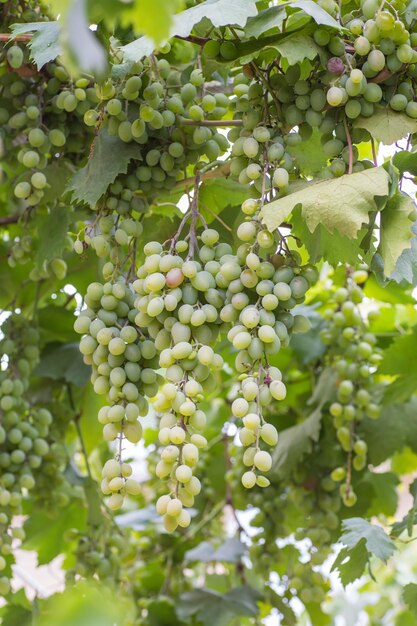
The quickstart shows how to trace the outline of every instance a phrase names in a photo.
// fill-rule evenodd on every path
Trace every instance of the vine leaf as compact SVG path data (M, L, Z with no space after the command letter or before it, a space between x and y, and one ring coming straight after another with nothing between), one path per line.
M236 563L240 561L242 557L246 552L245 547L236 537L229 538L216 549L210 542L204 541L194 548L186 552L185 557L185 561L214 562L214 561L221 562Z
M395 269L391 276L392 279L399 283L404 280L411 284L416 285L417 283L417 222L410 228L414 236L413 236L410 243L410 248L404 250L398 259Z
M409 583L404 587L403 594L403 598L410 608L417 617L417 584L413 583Z
M342 29L341 25L322 8L315 2L311 0L303 0L301 1L289 2L287 6L300 9L305 13L311 17L317 24L322 25L328 26L335 29L340 30Z
M23 545L24 549L37 551L39 565L48 563L59 554L65 551L66 542L65 535L68 530L75 529L82 531L86 530L87 510L77 502L75 501L66 507L48 511L37 511L31 514L24 526L26 534L26 538ZM45 531L46 527L48 530L47 534Z
M354 548L350 549L346 547L341 550L337 556L332 566L332 571L337 570L342 584L345 587L362 576L369 561L369 556L366 547L366 540L363 538L358 542Z
M379 251L384 262L384 271L387 276L391 276L396 267L396 263L403 252L411 247L411 240L412 236L410 215L414 212L415 206L411 198L406 194L397 192L395 195L389 198L385 207L381 214L380 241Z
M371 524L365 519L356 517L344 520L342 526L343 533L339 539L346 547L351 549L355 547L360 541L364 540L366 548L369 554L375 556L386 563L396 550L396 546L388 536L382 527Z
M83 363L76 343L71 343L67 344L48 344L42 354L40 362L35 371L36 375L55 380L62 380L80 387L86 384L91 372L89 367Z
M197 620L206 626L226 626L230 624L232 618L239 616L244 616L255 617L258 613L258 609L257 602L261 600L262 596L256 590L246 584L245 586L235 588L225 594L221 594L212 590L203 588L184 593L179 597L177 607L177 614L180 619L187 620L194 615Z
M14 36L30 33L34 33L32 38L28 43L31 58L37 66L38 70L42 68L47 63L53 60L61 54L62 50L60 40L60 27L59 23L55 21L49 22L26 23L18 24L13 24L10 29Z
M417 152L403 150L396 153L392 158L393 165L397 167L402 175L406 171L415 176L417 175Z
M207 0L174 16L172 26L168 37L178 36L185 37L189 36L194 26L204 19L208 19L215 27L219 27L227 25L235 25L244 27L249 17L257 15L257 8L254 0ZM154 40L149 37L145 36L137 39L121 48L126 60L131 60L135 61L140 59L144 56L151 54L155 46Z
M369 213L377 209L375 196L388 196L390 178L385 169L379 167L329 180L312 183L300 190L278 199L264 206L262 210L262 221L270 231L274 231L292 212L296 207L301 205L303 218L312 234L320 223L331 232L335 230L348 237L352 238L356 237L363 224L369 223Z
M381 107L375 109L372 117L358 117L354 123L354 127L361 128L368 130L374 140L379 141L386 145L390 145L403 138L409 134L417 131L417 120L411 118L405 114L400 112L396 112L389 108Z
M398 336L384 352L384 357L379 370L382 374L386 374L398 377L388 386L384 396L384 403L406 401L413 393L417 388L417 380L415 374L417 366L417 329L414 328L412 333L404 335Z
M54 207L50 214L38 218L37 228L39 244L35 259L37 267L40 268L45 261L48 262L61 256L65 248L67 240L67 233L70 220L70 213L67 207Z
M93 207L119 174L127 172L127 168L131 158L140 158L140 150L137 143L123 143L118 137L109 136L106 129L101 129L92 146L90 157L86 165L71 178L66 190L72 192L72 200L82 202Z
M300 34L284 40L273 45L283 57L287 60L289 65L295 65L307 59L312 60L320 54L320 49L311 37Z
M252 37L257 38L272 28L279 28L287 16L285 4L280 6L274 6L260 12L255 16L248 19L244 34L248 37Z
M289 473L294 466L300 459L310 448L312 441L318 441L321 427L322 412L318 407L306 420L281 432L278 443L272 454L273 460L271 474L281 478Z

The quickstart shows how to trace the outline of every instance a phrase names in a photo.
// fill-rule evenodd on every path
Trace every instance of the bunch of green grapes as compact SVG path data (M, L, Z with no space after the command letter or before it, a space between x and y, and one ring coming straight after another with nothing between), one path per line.
M136 495L139 491L139 483L131 477L132 469L128 463L123 462L123 440L136 444L142 437L142 427L138 416L147 414L148 404L146 397L153 397L158 389L159 378L154 369L157 363L155 343L149 338L144 329L137 326L138 313L134 305L134 295L129 286L120 279L113 283L107 282L103 284L96 282L89 285L85 298L86 308L81 312L74 325L75 331L83 335L80 344L80 349L86 363L92 366L92 383L97 394L106 396L108 404L100 409L98 418L103 427L103 436L106 441L117 442L117 447L114 459L109 459L104 465L102 475L102 492L109 496L108 504L111 509L119 509L123 504L125 494Z
M231 326L226 336L237 353L234 365L239 375L240 387L238 394L232 405L232 415L244 422L239 434L242 445L246 447L243 463L249 468L242 477L243 485L250 489L257 484L264 487L269 484L268 479L256 472L264 473L270 469L272 462L270 453L260 448L262 442L270 446L276 445L278 437L275 427L265 422L262 410L274 400L283 400L286 395L286 388L278 368L270 366L268 359L279 352L281 345L287 345L291 333L308 329L308 321L302 316L289 313L295 306L303 302L308 289L317 279L317 271L311 266L300 267L297 253L290 253L287 257L277 252L279 245L275 236L264 228L259 218L259 202L250 199L243 202L242 209L247 219L237 228L237 236L243 242L239 247L235 256L223 260L217 281L220 287L227 290L225 302L220 314L222 321Z
M117 528L107 520L103 519L103 523L96 527L89 527L88 534L73 530L67 532L66 537L68 541L78 541L74 552L75 558L75 566L66 572L66 581L73 582L80 577L96 577L108 583L113 584L120 581L121 570L126 561L133 560L136 556L135 547L122 529Z
M90 140L90 134L85 132L82 120L83 110L89 101L97 101L95 90L89 85L88 79L79 79L73 88L69 75L61 65L49 64L45 73L37 73L28 77L21 75L17 72L3 72L0 77L0 83L2 95L0 114L5 144L9 158L15 159L17 178L13 181L15 197L23 207L32 207L42 204L44 196L50 185L48 167L57 157L64 158L70 153L72 159L77 153L84 154ZM14 53L16 46L8 49Z
M22 512L22 502L29 492L33 491L43 471L50 449L48 438L52 421L52 414L45 408L31 406L25 396L29 385L29 378L39 359L39 333L35 326L21 315L12 313L2 325L3 338L0 342L1 367L0 372L0 524L1 531L0 548L0 569L9 574L12 557L12 542L14 538L24 539L23 529L12 526L13 517ZM9 584L7 575L0 578L0 593L7 593Z
M211 93L206 89L202 72L198 69L192 69L187 80L184 73L165 59L152 55L141 61L136 62L121 80L109 80L97 89L99 100L96 107L85 112L84 121L87 126L104 126L110 135L117 136L125 143L139 143L138 154L130 166L129 175L136 179L136 188L148 195L161 189L171 189L184 174L185 168L201 160L206 162L214 161L228 149L229 145L225 136L204 124L205 120L220 120L228 112L229 98L223 93Z
M206 423L206 415L198 406L203 394L212 391L215 383L211 372L222 368L223 360L213 349L218 337L221 323L220 311L224 303L225 292L217 286L216 278L225 259L232 255L229 244L219 243L219 233L210 227L203 230L197 239L195 227L195 214L192 210L190 217L191 223L189 234L182 240L178 240L179 234L173 239L168 249L156 241L147 243L144 249L146 257L144 264L137 270L138 279L132 284L138 296L135 303L139 312L136 320L138 324L146 326L159 353L159 366L165 369L165 383L155 398L154 407L161 415L159 426L159 441L164 447L155 474L162 479L168 479L168 493L160 497L157 503L157 512L164 516L164 524L167 531L173 531L179 525L186 528L190 522L190 516L184 507L192 506L196 495L200 492L200 481L193 473L199 457L199 449L205 447L207 442L202 433Z
M352 487L352 470L361 471L366 467L367 445L361 434L361 421L365 418L378 419L381 410L375 388L375 374L382 357L380 350L376 346L376 337L367 329L367 320L363 319L360 306L363 296L362 289L358 286L367 280L368 275L365 270L359 270L348 275L345 287L338 288L323 315L329 322L320 335L323 342L328 345L327 362L337 373L337 399L329 408L340 445L347 454L347 462L345 467L341 466L334 469L330 475L333 480L341 483L340 490L345 506L353 506L357 500Z

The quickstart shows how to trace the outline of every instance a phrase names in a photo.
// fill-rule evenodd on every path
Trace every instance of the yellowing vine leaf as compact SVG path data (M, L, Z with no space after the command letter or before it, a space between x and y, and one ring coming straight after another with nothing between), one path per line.
M356 119L353 125L358 128L362 128L369 131L373 139L381 142L386 145L390 145L403 138L410 133L417 132L417 120L411 118L404 113L394 111L388 108L382 107L375 110L371 117L360 117Z
M322 223L331 233L335 230L348 237L352 238L356 237L363 224L368 223L368 213L377 209L375 196L388 196L390 176L382 167L367 170L349 175L345 175L335 179L312 183L300 190L265 205L262 210L262 221L270 231L274 231L291 213L300 204L302 208L302 215L310 232L314 232L318 225Z

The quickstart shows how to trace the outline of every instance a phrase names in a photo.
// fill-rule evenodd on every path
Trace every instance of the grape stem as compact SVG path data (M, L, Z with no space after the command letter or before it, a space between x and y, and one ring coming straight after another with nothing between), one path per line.
M18 222L20 218L20 215L12 215L14 216L9 216L1 218L0 219L0 226L8 225L9 224L13 224Z
M80 421L82 413L76 411L76 408L73 396L71 384L67 383L67 390L68 398L70 406L74 413L73 419L82 452L84 459L87 472L90 479L92 479L92 475L91 470L89 463L88 456L80 425Z
M349 160L348 169L348 174L352 174L353 166L353 151L352 140L346 119L346 117L345 116L343 121L347 139L348 147Z
M199 173L200 181L220 177L225 177L229 175L230 169L230 163L224 163L223 165L210 171L203 173ZM175 188L189 187L193 186L195 181L195 177L189 177L181 180L176 183Z
M13 34L9 33L0 33L0 42L7 42L12 40L15 41L26 42L31 40L33 35L31 34L23 34L14 36Z

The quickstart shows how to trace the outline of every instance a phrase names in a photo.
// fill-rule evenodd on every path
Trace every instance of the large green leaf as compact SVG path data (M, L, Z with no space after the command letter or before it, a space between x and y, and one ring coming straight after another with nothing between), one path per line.
M53 60L62 53L60 41L60 26L58 22L52 21L40 21L42 22L13 24L10 29L14 36L29 33L34 33L28 45L31 52L31 57L37 66L38 70L42 68L47 63Z
M65 550L66 543L65 534L69 529L86 530L87 510L82 506L80 501L75 501L70 505L63 508L56 507L54 511L38 511L32 514L25 523L26 538L23 545L25 549L37 551L38 557L38 563L41 564L49 563L55 557Z
M353 548L342 548L338 554L332 566L332 570L337 570L341 581L344 587L353 582L362 576L369 561L369 556L366 547L366 541L363 537Z
M417 120L411 118L404 113L396 112L387 107L378 107L370 117L359 117L354 122L354 127L366 129L371 134L372 138L386 145L391 145L409 134L417 131Z
M314 232L318 225L322 223L331 233L335 230L348 237L356 237L363 224L369 223L369 213L377 209L375 198L381 196L387 196L389 191L389 174L382 168L371 169L334 179L313 183L300 190L278 199L264 206L262 210L262 221L272 233L292 212L300 204L302 208L302 214L310 231Z
M401 174L408 172L415 176L417 175L417 152L405 150L400 151L395 153L392 159L393 164L397 167Z
M210 562L216 561L223 562L235 563L239 562L246 551L245 546L241 543L239 539L233 537L228 539L216 548L208 541L203 542L194 548L186 552L185 556L185 560L189 561Z
M295 65L307 59L312 60L316 58L320 53L320 49L313 39L313 38L307 35L299 34L300 35L295 35L281 42L277 42L274 46L279 52L283 58L287 60L289 65Z
M417 619L417 584L413 583L409 583L404 587L403 594L403 600L407 603Z
M72 200L88 204L93 207L118 175L126 172L130 159L140 157L140 147L136 142L128 143L123 142L117 137L108 135L107 129L101 129L92 145L89 158L87 164L72 177L66 191L72 191Z
M406 281L413 285L417 285L417 222L410 228L414 236L413 236L411 240L410 248L403 251L397 261L396 267L391 276L392 279L398 282Z
M301 9L305 13L311 17L319 25L328 26L338 30L342 30L341 24L339 23L325 10L322 7L312 0L302 0L288 3L288 6L295 8Z
M384 271L387 276L391 276L396 267L397 261L403 252L411 247L411 241L412 236L410 215L414 212L415 208L414 203L408 194L400 193L396 193L393 197L389 198L384 209L381 213L380 240L379 251L384 262Z
M205 1L182 12L174 16L172 25L169 34L170 37L177 36L185 37L189 36L195 25L207 18L215 27L219 27L229 25L245 26L246 22L249 17L257 15L257 10L255 0L205 0ZM124 54L126 60L138 60L152 52L155 46L154 41L149 37L144 36L126 45L121 48Z
M402 450L405 445L407 445L417 425L417 418L415 415L415 408L411 405L400 405L393 404L383 407L380 417L376 420L367 419L361 425L361 430L365 439L368 444L368 457L371 463L376 466L392 456L396 452Z
M67 240L67 233L70 220L70 210L66 207L53 207L49 215L45 215L38 219L38 229L37 227L39 242L38 249L36 255L36 263L39 268L44 262L48 262L54 259L62 256Z
M306 420L290 428L284 430L280 434L278 443L272 454L273 462L271 474L279 478L288 475L306 452L310 450L313 441L318 441L321 425L322 411L318 407Z
M200 622L206 626L228 626L233 618L239 616L246 616L255 617L258 612L257 602L261 599L261 595L255 590L248 586L244 586L235 589L225 594L221 594L208 589L196 589L192 591L183 593L178 600L177 607L177 614L180 619L187 620L193 616Z
M342 525L343 533L340 538L340 542L349 548L354 548L358 543L364 539L367 551L381 560L385 562L390 558L396 549L395 545L385 532L382 527L371 524L367 520L360 518L349 518L344 520Z
M71 384L81 387L86 383L90 375L90 368L84 364L76 342L69 344L49 344L42 353L40 362L35 371L35 374L42 377L50 378L54 380L61 380Z

